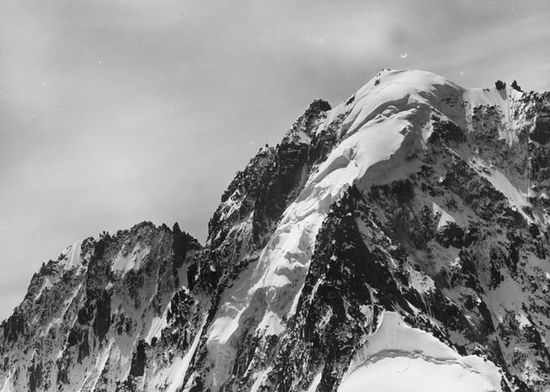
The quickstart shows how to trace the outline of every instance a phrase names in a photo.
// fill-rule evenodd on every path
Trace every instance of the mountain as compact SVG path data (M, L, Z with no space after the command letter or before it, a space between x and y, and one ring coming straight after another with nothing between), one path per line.
M322 100L314 101L275 147L262 147L230 184L209 223L209 236L204 246L179 228L142 223L131 229L74 244L34 275L25 298L0 328L0 391L319 391L550 391L550 274L548 225L550 217L550 93L522 92L518 85L498 82L491 88L470 90L429 72L383 70L342 104L334 108Z

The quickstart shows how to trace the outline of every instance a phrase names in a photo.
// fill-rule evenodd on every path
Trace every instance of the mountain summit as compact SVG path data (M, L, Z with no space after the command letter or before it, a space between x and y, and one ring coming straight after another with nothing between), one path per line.
M255 391L343 392L376 391L550 391L550 274L548 225L550 221L550 93L525 92L500 82L488 89L466 89L440 76L424 71L383 70L342 104L334 108L322 100L314 101L275 147L263 147L230 183L209 223L208 238L204 247L180 228L141 223L131 229L74 244L33 276L25 299L0 327L0 391L25 391Z

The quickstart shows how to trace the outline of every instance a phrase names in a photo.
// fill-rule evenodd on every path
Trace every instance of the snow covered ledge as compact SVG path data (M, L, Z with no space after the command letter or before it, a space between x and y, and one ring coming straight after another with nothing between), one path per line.
M362 392L366 390L381 392L466 392L475 392L501 391L501 376L496 365L485 359L474 355L462 356L430 334L407 325L397 312L385 312L379 327L351 362L337 392Z

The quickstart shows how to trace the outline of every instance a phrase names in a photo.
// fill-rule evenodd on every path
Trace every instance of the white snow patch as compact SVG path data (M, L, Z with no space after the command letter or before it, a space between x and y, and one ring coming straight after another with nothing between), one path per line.
M64 270L69 270L79 266L81 266L81 257L80 257L82 241L77 241L72 245L65 249L65 251L61 254L65 257L63 259L64 265Z
M274 335L278 335L283 332L285 328L281 319L277 314L269 310L258 327L258 330L264 329L264 336Z
M88 375L84 381L83 386L88 385L91 381L91 386L89 390L93 391L94 390L106 364L109 358L111 350L113 346L114 341L110 340L108 345L97 357L92 372L88 373ZM90 380L91 377L94 377L93 381Z
M521 312L517 314L516 313L515 317L518 322L520 326L520 327L524 328L531 325L531 324L525 314L526 313Z
M308 392L315 392L322 378L322 371L315 376L310 386L307 391Z
M204 328L204 321L203 324L197 333L193 341L191 346L184 356L176 358L168 376L168 387L165 392L175 392L182 386L184 378L190 363L191 359L194 354L199 343L203 328Z
M237 188L226 200L223 204L223 207L220 207L221 214L219 220L225 220L235 213L239 211L241 203L242 196Z
M410 268L409 272L410 276L410 284L414 289L420 293L426 293L435 290L435 283L430 277L423 273Z
M168 307L161 316L155 316L152 321L151 326L145 338L146 343L150 344L153 338L159 338L163 329L167 326L167 313Z
M500 391L500 386L496 390L494 384L488 379L469 368L455 362L441 363L434 361L426 360L419 356L398 356L396 357L384 357L375 359L371 364L358 369L345 380L338 389L339 392L363 392L368 390L379 392L462 392L466 391L471 392Z
M266 379L269 373L272 369L273 368L269 367L268 368L262 371L257 374L254 382L249 392L259 392L259 389L262 384Z
M293 133L292 135L295 142L306 144L310 144L311 140L311 137L306 134L303 130L299 130L299 131Z
M464 89L463 97L467 107L468 107L470 116L473 115L474 108L480 106L495 106L502 117L503 125L508 129L512 129L513 127L510 114L511 110L512 102L518 100L522 95L522 93L512 88L506 88L502 90L497 90L495 86L490 88L472 88ZM502 136L503 130L499 130Z
M493 187L499 191L509 200L510 204L517 207L518 211L524 215L528 221L532 221L532 218L528 217L523 211L521 207L530 206L530 204L527 200L527 192L522 192L513 185L508 178L499 171L499 170L491 169L490 174L483 172L480 174L487 179L493 186Z
M427 332L408 326L396 312L385 312L379 328L368 340L364 347L352 361L338 390L340 392L355 392L364 391L367 386L371 390L382 392L402 392L477 391L500 391L500 376L498 368L491 362L476 356L461 356L451 348Z
M113 262L112 267L112 271L119 272L124 275L131 270L139 270L141 267L144 258L148 255L150 251L150 247L140 248L139 244L137 244L130 255L123 255L122 250L119 253Z
M208 340L215 344L223 345L223 344L227 343L231 336L238 327L238 322L236 322L243 311L235 308L231 310L238 312L234 317L227 316L225 317L220 317L215 320L212 324L209 331ZM219 309L225 312L229 312L230 303L226 303Z
M440 229L448 223L456 223L456 220L447 212L440 207L434 202L432 207L433 213L440 216L437 226L438 231Z

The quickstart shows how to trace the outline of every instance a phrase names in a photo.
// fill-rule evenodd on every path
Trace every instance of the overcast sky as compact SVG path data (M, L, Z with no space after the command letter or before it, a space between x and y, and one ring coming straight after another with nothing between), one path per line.
M545 0L381 1L268 1L256 0L206 1L137 0L117 1L58 1L0 0L0 246L0 319L7 316L24 295L31 276L45 260L55 259L67 245L105 230L113 232L144 220L172 225L175 221L203 242L208 221L231 178L265 142L275 144L313 98L324 98L335 104L344 100L382 68L419 68L439 73L464 86L490 86L496 79L517 80L524 89L550 89L550 2Z

